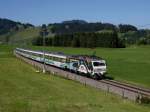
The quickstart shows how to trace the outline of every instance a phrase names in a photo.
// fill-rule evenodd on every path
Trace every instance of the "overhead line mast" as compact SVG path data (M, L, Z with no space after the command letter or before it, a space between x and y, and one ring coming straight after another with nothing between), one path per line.
M45 53L44 49L45 45L45 38L47 33L47 29L45 24L42 25L42 29L41 33L43 37L43 64L44 62L43 67L43 73L47 72L46 71L45 62Z

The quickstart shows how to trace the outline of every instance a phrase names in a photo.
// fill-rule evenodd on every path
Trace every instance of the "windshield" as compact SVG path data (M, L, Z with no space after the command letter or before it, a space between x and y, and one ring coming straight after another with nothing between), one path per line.
M105 63L97 62L93 62L93 65L96 66L105 66Z

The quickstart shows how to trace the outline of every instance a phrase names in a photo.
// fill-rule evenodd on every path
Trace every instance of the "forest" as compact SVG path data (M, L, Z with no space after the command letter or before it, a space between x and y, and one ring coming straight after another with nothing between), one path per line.
M82 20L76 20L64 21L60 23L51 23L47 25L44 24L40 26L35 26L29 23L25 23L17 22L7 19L0 19L0 36L1 44L5 39L5 43L13 43L8 41L10 40L14 40L9 38L11 38L11 34L14 34L20 31L22 31L23 34L23 29L28 29L29 34L33 34L31 33L35 30L39 31L37 35L36 33L36 37L35 37L30 40L27 41L33 45L37 45L39 46L43 45L43 36L45 39L45 45L48 46L58 46L79 47L85 47L89 48L98 47L122 48L126 47L127 45L131 45L135 44L140 45L149 45L150 43L150 30L148 29L140 29L133 25L127 24L123 24L115 25L110 23L94 22L93 23ZM21 44L22 40L25 44L25 40L20 39L23 37L18 37ZM29 37L32 35L26 35ZM34 28L35 29L30 29L30 28ZM25 35L27 33L25 32L24 32Z
M103 23L99 22L95 23L89 23L83 20L72 20L70 21L65 21L61 23L48 24L47 26L45 25L42 26L41 29L39 37L35 39L32 40L33 45L43 45L43 36L45 36L46 41L45 45L50 46L60 46L79 47L88 47L86 48L101 47L119 48L123 48L127 46L125 45L138 44L138 45L145 44L150 44L150 30L146 29L139 29L136 27L132 25L126 24L120 24L117 26L110 23ZM56 34L53 36L48 35L49 32L48 29L50 29L51 33Z

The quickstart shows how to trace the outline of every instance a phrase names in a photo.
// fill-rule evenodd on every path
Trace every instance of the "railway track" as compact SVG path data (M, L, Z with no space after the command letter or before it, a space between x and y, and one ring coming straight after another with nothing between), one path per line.
M46 71L47 71L55 75L63 77L69 79L77 81L85 85L85 86L88 85L96 88L102 90L122 96L124 98L126 98L134 101L138 101L140 103L144 102L149 103L150 103L150 89L148 89L136 86L137 85L132 85L127 83L123 83L118 81L110 80L106 79L97 81L83 76L78 75L74 73L68 72L70 71L65 71L63 70L52 66L46 65ZM26 58L18 54L14 53L15 56L28 63L40 69L43 69L43 64L39 62Z
M106 80L101 80L101 82L111 85L124 89L135 92L142 95L147 96L149 96L150 98L150 89L148 89L136 86L137 85L132 85L128 83L123 83L119 81L111 80L110 80L104 79Z

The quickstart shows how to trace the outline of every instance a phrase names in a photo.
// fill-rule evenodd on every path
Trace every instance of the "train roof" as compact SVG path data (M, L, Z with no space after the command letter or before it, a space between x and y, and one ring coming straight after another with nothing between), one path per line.
M99 60L104 60L100 57L98 57L94 55L72 55L71 58L81 60L91 60L93 61L96 60L94 61Z
M45 55L50 56L52 56L62 58L69 58L77 60L89 60L93 61L100 60L104 60L100 57L99 57L92 55L67 55L61 52L54 52L44 51ZM42 54L43 54L43 51L36 51L19 48L16 48L16 49L25 51L33 53Z
M52 52L44 51L45 55L50 56L52 56L62 58L66 58L66 55L62 54L64 53L56 52ZM30 49L26 50L28 49L17 48L15 49L21 50L32 53L40 54L43 55L43 51L37 50L38 51L28 50Z

